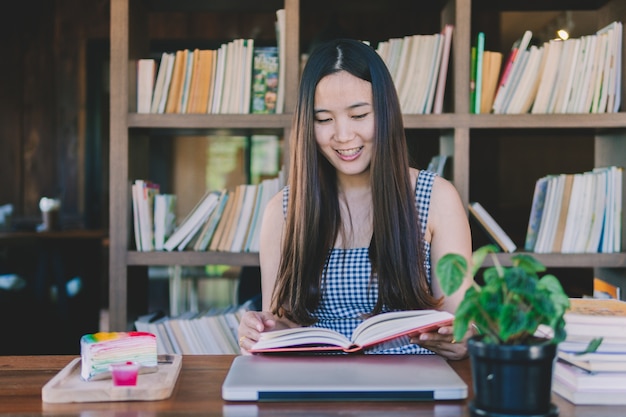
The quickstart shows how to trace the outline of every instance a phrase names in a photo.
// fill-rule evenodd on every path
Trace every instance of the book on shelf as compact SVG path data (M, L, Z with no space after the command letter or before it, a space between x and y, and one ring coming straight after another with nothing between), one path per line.
M437 82L432 113L435 114L441 114L443 111L443 105L447 76L449 70L448 66L451 46L451 42L454 26L450 24L446 24L442 30L443 40L443 46L441 58L441 62L439 66L439 71L437 75Z
M194 246L194 250L199 251L203 251L207 250L214 236L217 227L221 219L227 201L230 195L227 189L223 189L220 194L218 205L216 207L212 212L204 224L197 240Z
M177 198L175 194L161 193L156 195L155 194L154 207L154 246L155 250L163 250L165 242L168 239L175 228L176 224L176 204Z
M438 176L444 177L446 165L447 160L448 162L449 156L444 154L440 154L438 155L434 155L431 159L427 167L427 170L433 172L437 173Z
M440 327L450 325L454 317L450 312L433 310L411 310L409 311L398 311L383 313L368 318L356 327L350 339L339 333L330 329L314 327L301 327L265 332L261 333L259 340L249 351L253 353L302 352L317 353L334 352L357 353L394 340L403 340L412 335L434 331Z
M181 114L186 112L191 86L192 79L194 74L195 64L196 66L197 49L193 50L186 50L186 60L181 92L179 101L176 105L176 109L175 112Z
M477 35L475 57L476 55L475 74L475 91L472 105L473 109L473 113L480 114L481 112L482 91L483 85L483 72L485 40L485 33L481 31Z
M510 94L509 91L514 83L516 72L519 71L520 63L520 58L522 54L528 47L532 38L532 31L526 30L522 36L522 37L515 41L512 46L506 61L499 81L498 86L494 100L493 109L493 113L500 113L503 104L507 94Z
M186 72L187 58L189 53L188 49L175 51L174 65L169 88L167 95L166 107L165 108L165 113L176 113L179 107L182 95L184 80Z
M482 90L481 92L480 113L489 114L491 111L496 90L502 62L502 58L503 56L501 52L485 50L483 54Z
M137 93L136 91L137 99L137 113L150 113L154 88L156 73L156 61L153 59L146 58L137 60Z
M241 252L245 249L244 246L245 241L250 228L250 224L255 206L257 195L258 186L253 184L245 184L243 186L241 208L235 224L236 226L234 231L231 245L229 250L232 252Z
M151 107L151 113L156 113L161 114L165 112L166 105L175 61L175 53L170 53L164 52L160 61L153 99Z
M281 115L284 111L285 91L286 67L284 64L286 61L286 17L285 8L276 10L276 20L275 25L278 50L279 71L278 80L278 85L276 105L276 113Z
M211 240L209 246L210 251L219 251L222 244L222 240L224 239L224 235L228 233L227 229L232 218L232 213L236 204L235 197L235 190L229 190L229 194L220 220L217 225L214 235Z
M217 204L220 192L215 190L208 190L201 199L182 221L167 240L164 245L164 250L171 251L177 248L189 235L193 235L197 232L211 212Z
M545 56L545 62L539 77L539 82L534 100L530 112L533 114L541 114L548 113L548 107L554 93L557 78L559 75L557 71L558 70L564 43L561 40L553 39L544 43L543 47Z
M596 168L591 171L571 174L550 174L537 180L535 187L525 242L525 249L539 253L609 253L618 252L621 247L621 216L622 204L621 197L622 169L614 166Z
M621 299L621 290L620 286L611 284L611 283L598 277L593 277L593 298L606 299Z
M152 251L154 248L154 200L156 195L160 193L160 185L147 180L140 179L136 179L131 187L132 197L134 226L136 245L137 251Z
M534 251L544 209L549 177L545 176L538 179L535 184L526 235L524 247L525 250L530 252Z
M276 107L278 94L279 80L279 51L277 46L258 46L254 48L253 65L252 69L251 100L250 112L253 114L269 114L276 113Z
M480 203L476 202L473 202L468 205L469 212L472 218L476 220L480 227L487 233L488 237L504 251L507 252L514 252L517 248L516 244L511 239L508 235Z

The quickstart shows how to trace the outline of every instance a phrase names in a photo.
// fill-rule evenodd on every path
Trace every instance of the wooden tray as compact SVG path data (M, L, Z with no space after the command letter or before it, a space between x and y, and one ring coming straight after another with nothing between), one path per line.
M158 372L139 374L136 386L114 386L111 379L91 381L85 381L80 378L81 359L77 358L73 360L48 382L42 387L42 401L50 403L93 402L128 401L148 401L164 399L170 396L176 383L182 364L182 355L158 355Z

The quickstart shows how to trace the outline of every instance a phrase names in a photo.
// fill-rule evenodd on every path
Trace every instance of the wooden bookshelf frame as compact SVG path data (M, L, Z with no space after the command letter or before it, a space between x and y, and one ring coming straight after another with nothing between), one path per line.
M126 330L129 325L127 292L129 266L168 265L198 265L216 263L239 265L258 265L258 255L202 252L140 253L129 249L129 238L131 229L129 189L130 176L129 147L135 137L149 137L153 131L165 129L198 132L224 128L249 132L282 132L285 137L283 154L288 156L291 116L295 103L300 61L300 0L264 3L239 0L212 2L185 1L175 4L161 1L153 2L152 7L171 8L177 11L211 9L217 11L250 10L285 7L286 12L287 36L285 115L167 115L139 114L135 112L133 69L136 59L143 57L148 49L146 8L152 3L138 0L111 0L110 129L110 197L109 310L111 330ZM528 129L585 129L594 140L594 166L618 165L626 166L626 113L603 114L517 115L469 114L469 80L472 31L472 17L485 10L495 14L507 10L529 10L529 5L484 1L450 0L439 2L440 26L450 23L454 25L453 41L450 62L451 70L447 88L451 89L451 102L446 103L444 115L404 115L406 129L434 129L440 132L439 151L452 157L452 180L466 206L470 199L470 144L475 131L490 129L517 131ZM626 284L626 253L615 254L538 254L537 258L548 267L593 268L621 285ZM626 0L595 1L576 1L576 8L596 11L598 29L614 20L626 21ZM545 1L537 11L570 7L570 2ZM366 1L365 6L360 2L345 2L365 7L383 7L386 13L394 14L394 8ZM504 263L510 262L510 254L500 254L499 259ZM622 214L622 231L626 222ZM626 68L622 64L622 80Z

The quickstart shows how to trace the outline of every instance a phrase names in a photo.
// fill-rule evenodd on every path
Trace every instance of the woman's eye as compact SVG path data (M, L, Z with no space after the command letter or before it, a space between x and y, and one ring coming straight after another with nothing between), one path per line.
M363 113L365 114L361 114L353 116L351 116L355 119L362 119L366 117L370 113Z
M327 122L331 120L330 118L321 119L317 118L316 121L318 123L323 123Z

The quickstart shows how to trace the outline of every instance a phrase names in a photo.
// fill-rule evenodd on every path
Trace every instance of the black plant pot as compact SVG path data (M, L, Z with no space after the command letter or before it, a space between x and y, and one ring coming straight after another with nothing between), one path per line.
M556 357L557 345L553 344L531 345L495 345L482 342L481 337L477 336L468 340L468 348L471 360L474 398L470 407L473 416L489 416L493 417L508 416L541 417L558 415L558 408L551 403L551 389L553 368Z

